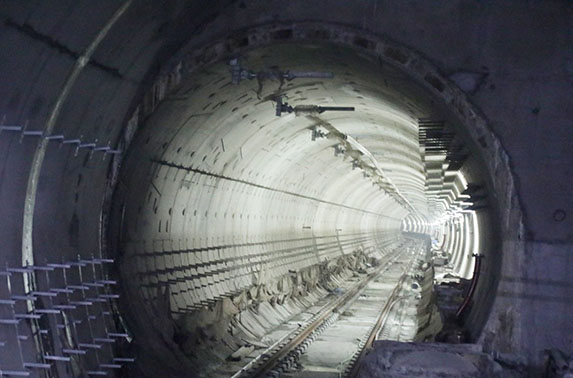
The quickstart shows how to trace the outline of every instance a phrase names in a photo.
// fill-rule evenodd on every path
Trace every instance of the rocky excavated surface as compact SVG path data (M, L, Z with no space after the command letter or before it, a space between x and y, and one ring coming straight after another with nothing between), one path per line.
M525 376L519 368L510 367L498 362L492 355L482 352L480 345L470 344L406 343L391 341L376 341L373 346L373 350L369 353L363 361L358 378L401 378L405 377L446 378L508 378Z

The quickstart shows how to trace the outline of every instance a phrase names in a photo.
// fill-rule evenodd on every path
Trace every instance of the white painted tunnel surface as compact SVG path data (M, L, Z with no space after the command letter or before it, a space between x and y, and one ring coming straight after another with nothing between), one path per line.
M283 70L335 72L332 80L300 79L288 82L264 81L260 93L257 80L231 84L228 65L224 62L203 69L183 82L159 107L141 131L124 166L125 173L120 184L126 188L127 196L123 218L124 268L130 272L126 277L131 284L142 285L141 294L149 299L168 286L172 294L171 309L176 312L186 311L210 300L287 273L351 252L359 246L370 252L399 236L401 221L409 212L380 188L364 170L352 167L353 157L335 154L334 148L340 142L332 137L311 140L311 129L317 121L303 115L288 114L277 118L272 98L280 91L291 105L308 104L354 106L355 112L325 112L317 117L359 142L372 153L389 179L424 218L428 217L424 191L424 174L418 142L417 120L431 115L431 110L396 91L393 76L382 73L376 63L342 48L283 44L250 52L241 63L257 71L278 65ZM202 263L208 275L202 278L191 277ZM187 276L188 282L176 283L177 277Z
M293 273L301 273L360 251L378 260L398 245L403 231L427 233L432 229L443 239L443 251L455 262L454 271L469 279L473 270L472 250L466 242L467 235L453 234L447 224L454 215L459 216L467 183L461 172L449 171L445 154L438 157L440 164L433 174L440 182L428 191L426 153L419 140L419 120L446 117L431 105L427 95L397 71L347 47L325 44L296 44L282 43L248 51L240 57L240 64L256 72L268 70L315 71L333 72L333 79L253 80L232 84L228 60L202 67L188 76L164 99L137 134L122 168L116 200L120 225L120 269L127 295L125 306L132 300L143 304L142 311L153 313L156 324L186 319L186 314L205 309L226 297L237 298L243 292L265 290L280 297L287 293L282 282ZM355 107L354 111L275 115L278 94L291 106L308 105ZM150 318L141 312L127 316L136 329L143 327ZM463 230L473 228L473 223L462 223ZM474 180L484 180L474 174Z

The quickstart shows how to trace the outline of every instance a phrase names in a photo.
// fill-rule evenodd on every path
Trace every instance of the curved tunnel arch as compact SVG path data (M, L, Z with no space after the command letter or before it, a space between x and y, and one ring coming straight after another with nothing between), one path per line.
M130 283L129 296L138 295L151 307L165 293L162 288L168 287L169 307L174 316L199 309L222 298L261 284L272 285L272 278L310 268L324 260L334 260L358 247L378 256L390 245L397 242L402 229L428 233L424 165L418 147L417 121L431 117L447 119L469 144L476 144L466 136L475 132L459 121L455 114L433 103L457 91L444 80L437 96L421 86L418 78L401 77L399 83L410 82L407 93L393 94L378 102L373 84L369 81L370 99L359 90L348 96L348 85L366 86L364 70L379 80L386 93L393 90L387 81L398 72L393 61L376 62L354 46L344 47L348 42L333 44L304 38L305 27L313 30L317 25L289 25L303 36L296 42L280 40L278 45L265 38L239 54L257 69L263 69L278 61L283 69L316 70L316 66L336 72L334 80L301 84L263 82L262 94L254 82L242 82L237 86L231 86L226 57L234 55L217 42L204 50L224 52L188 72L150 116L129 150L115 203L122 207L127 204L122 224L122 280ZM334 148L340 142L328 138L311 141L311 128L325 125L352 137L356 136L388 171L387 178L422 213L412 228L402 221L409 211L396 202L392 193L386 193L371 182L372 178L352 166L352 158L335 156ZM319 124L310 117L290 115L275 117L273 97L277 91L285 95L291 105L315 103L357 107L351 115L321 115ZM448 246L456 270L469 279L473 268L471 254L477 251L464 241L470 235L447 237L457 233L446 225L443 244ZM481 282L480 306L467 316L473 338L477 338L487 318L493 299L488 293L496 284L494 279ZM194 279L202 263L232 271L230 261L244 262L246 258L256 261L254 270L247 273L241 263L237 272L218 282ZM485 226L480 230L481 253L488 253L499 243L493 214L478 215ZM491 187L490 177L477 156L467 180ZM128 317L136 329L146 325L150 318L132 314ZM490 275L498 276L500 255L491 255ZM461 193L442 185L442 191L450 197L448 209ZM248 35L273 34L263 27L244 32ZM369 35L373 52L386 42ZM152 185L140 193L142 182L160 180L163 186ZM295 250L296 259L281 258L276 253ZM476 222L464 224L465 228L477 233ZM475 122L477 114L466 104L470 119ZM162 253L182 256L160 261ZM148 225L133 230L132 223ZM339 80L336 75L344 69L346 73ZM348 75L349 65L357 74ZM302 240L293 246L289 240ZM430 69L436 80L443 80ZM143 259L136 256L145 250ZM160 356L167 352L158 348ZM271 29L286 28L274 25ZM390 127L388 113L393 120Z

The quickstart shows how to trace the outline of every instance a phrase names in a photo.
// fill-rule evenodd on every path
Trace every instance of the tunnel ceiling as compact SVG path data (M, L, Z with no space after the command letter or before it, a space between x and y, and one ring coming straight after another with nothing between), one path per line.
M170 164L220 175L230 180L244 180L257 184L281 189L335 203L358 207L399 219L411 211L427 217L428 211L425 189L426 178L418 141L418 119L433 117L432 110L399 73L340 47L318 48L312 45L285 45L253 50L240 59L242 65L256 71L263 71L272 69L334 72L334 79L297 79L281 83L275 80L244 80L238 85L232 84L227 61L204 69L184 82L180 88L166 100L148 122L138 142L138 151L145 153L139 159L152 161L152 170L157 172ZM276 97L280 94L289 105L353 106L354 112L329 112L311 115L284 114L278 118L275 114ZM337 154L336 147L349 150L342 139L349 136L355 149L364 148L367 153ZM312 128L329 136L312 140Z

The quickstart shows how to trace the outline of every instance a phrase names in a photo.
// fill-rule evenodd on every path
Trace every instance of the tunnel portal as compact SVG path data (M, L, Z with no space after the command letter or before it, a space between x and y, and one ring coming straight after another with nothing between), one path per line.
M495 244L487 198L487 176L462 123L415 81L399 69L353 47L330 43L278 41L232 54L213 63L200 65L181 80L152 112L134 138L123 163L114 198L118 269L124 294L121 307L127 322L145 343L146 371L173 365L217 375L229 355L266 337L277 327L340 288L351 277L383 262L405 247L403 235L432 235L432 250L453 275L469 281L473 276L476 258ZM475 313L466 307L464 317L476 319L467 332L476 339L488 313L487 300Z

